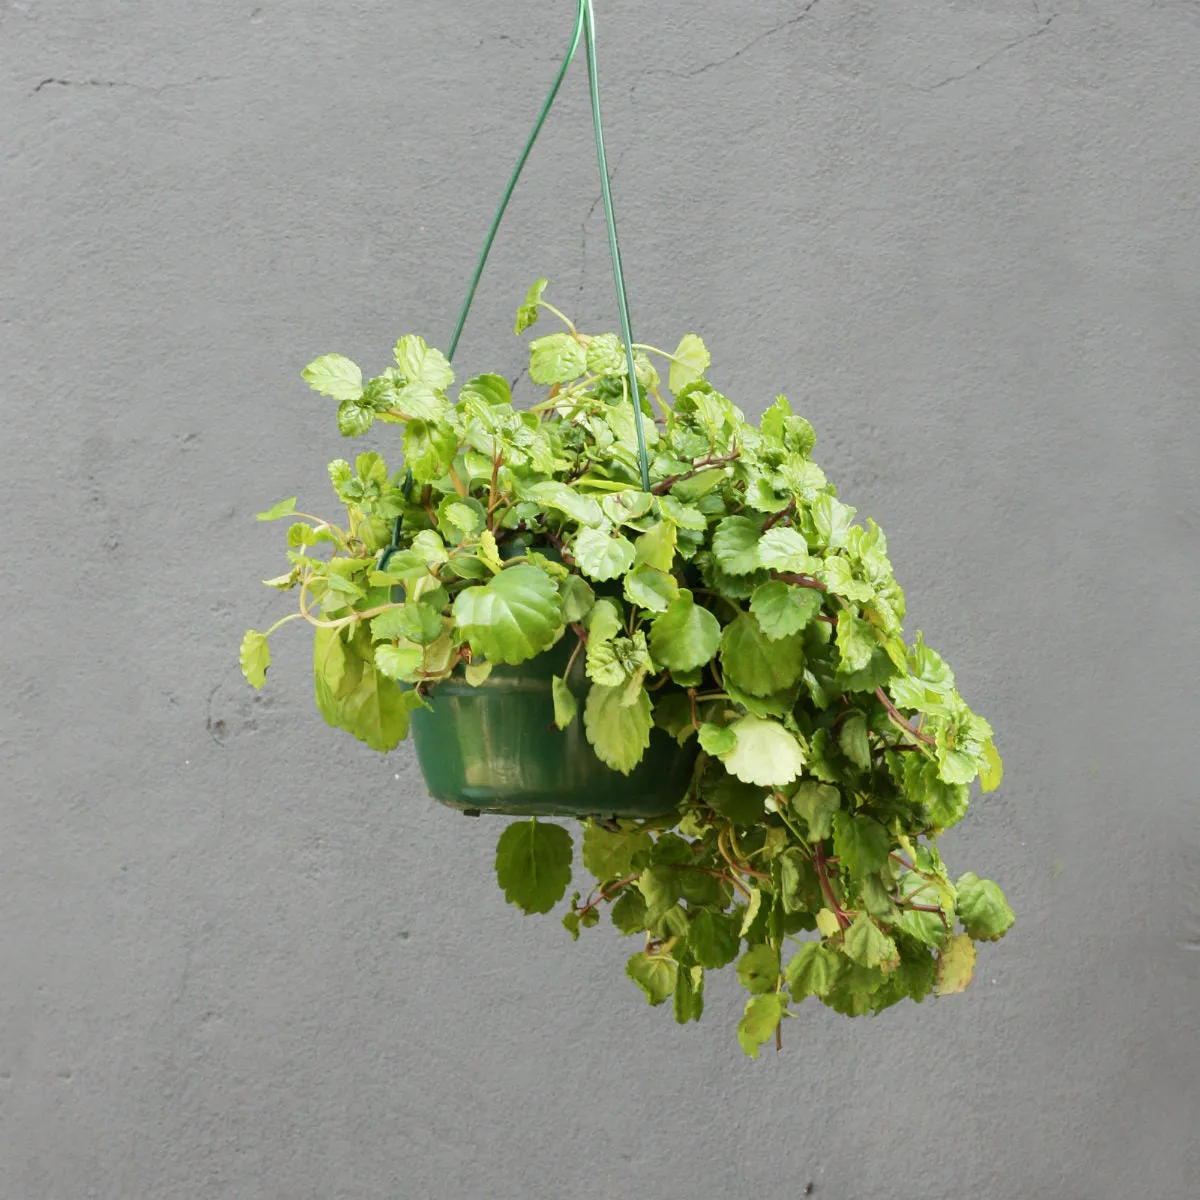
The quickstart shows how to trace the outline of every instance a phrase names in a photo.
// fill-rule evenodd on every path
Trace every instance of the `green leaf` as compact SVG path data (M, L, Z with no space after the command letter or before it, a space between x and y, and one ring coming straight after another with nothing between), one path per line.
M777 985L780 969L780 958L778 949L768 944L753 946L737 963L737 973L739 981L745 989L754 994L761 994L774 991Z
M742 781L766 787L787 785L801 773L805 761L803 750L793 735L778 722L747 714L729 727L738 739L735 748L721 757L726 769Z
M734 916L702 908L692 919L688 931L688 947L696 962L705 968L718 969L727 965L736 958L740 947L739 922Z
M649 852L653 844L650 834L640 829L609 830L589 820L585 826L582 843L582 859L584 867L593 874L599 882L604 883L625 877L633 871L635 858Z
M812 504L812 512L813 524L823 544L831 550L837 549L845 545L847 533L857 510L843 504L830 495L826 493L816 497Z
M633 564L635 555L634 546L623 536L612 537L606 532L592 528L582 528L575 540L571 552L581 572L594 581L603 582L625 574Z
M721 570L730 575L743 575L752 573L764 565L760 560L759 541L762 535L760 522L741 516L730 516L721 521L713 534L712 543L713 556Z
M556 726L561 730L566 729L576 718L578 711L578 702L574 694L561 677L554 675L552 679L552 694Z
M799 1000L808 995L825 996L834 985L842 967L842 958L838 953L818 941L806 942L788 964L785 972L787 983L793 999Z
M348 399L340 402L336 414L339 431L343 437L360 437L372 427L375 417L374 410L360 404L355 400Z
M585 733L598 758L612 769L627 774L640 762L649 743L653 725L651 700L644 687L638 688L633 703L624 703L625 688L593 685L588 694L584 716Z
M519 564L502 571L483 586L468 587L456 597L453 610L456 624L470 643L472 650L494 663L516 665L547 649L556 639L562 624L561 607L555 583L543 570L530 564Z
M506 900L530 914L548 912L564 895L571 878L572 840L567 830L557 825L540 822L535 818L509 825L501 834L497 847L495 866L498 882L505 894Z
M539 278L532 284L527 293L524 301L518 310L514 330L515 335L520 335L537 322L539 315L538 305L549 282L546 278Z
M397 681L414 682L417 674L422 668L425 656L422 648L418 645L407 643L400 645L385 643L378 646L375 651L375 664L378 670L389 679Z
M832 817L840 808L841 798L838 789L828 784L806 781L801 783L791 798L791 804L796 813L805 820L811 839L821 841L832 835Z
M745 1011L737 1029L738 1040L745 1053L756 1060L760 1046L773 1038L780 1023L786 1006L785 999L779 994L773 992L752 997L746 1004Z
M686 671L701 667L710 661L717 652L721 639L720 624L716 617L706 609L694 604L692 593L686 589L680 589L678 595L652 623L649 643L651 654L657 663L672 670Z
M547 508L551 508L564 513L579 523L594 527L599 527L605 525L605 517L599 504L591 497L581 494L565 484L557 481L547 481L533 485L524 492L524 496Z
M292 497L279 502L267 510L256 514L256 521L274 521L294 513L297 497Z
M835 854L841 859L841 867L853 879L860 879L883 868L888 860L890 840L886 829L872 818L840 811L833 816L833 833Z
M973 975L976 961L976 950L974 942L969 935L960 934L950 937L938 956L936 995L941 996L962 993L969 984Z
M408 385L421 384L435 391L444 391L454 380L454 373L448 361L440 351L427 345L422 337L415 335L406 335L398 340L394 349L395 360Z
M573 381L585 373L587 366L585 347L570 333L557 333L530 342L530 356L529 377L535 384L549 385Z
M675 962L663 956L653 956L645 952L639 952L628 959L626 966L626 973L644 992L650 1005L654 1007L665 1002L675 990L678 978L678 968Z
M393 749L407 736L412 709L422 702L415 691L404 691L371 664L363 665L357 684L336 702L337 719L335 723L378 752L385 753Z
M572 573L559 583L559 589L562 600L563 618L566 622L580 622L587 616L595 602L595 593L582 577Z
M628 886L613 904L610 913L614 925L626 936L643 931L646 926L647 907L644 897L638 889Z
M677 532L672 521L659 521L635 541L635 562L666 572L670 571L673 564L676 546Z
M751 599L750 608L764 634L772 640L778 640L800 632L809 625L821 610L824 599L819 591L779 581L773 581L757 587Z
M586 358L587 370L589 374L604 376L619 376L627 374L627 364L623 345L615 334L608 333L591 337L586 348Z
M851 961L868 968L879 968L886 972L899 964L899 953L893 940L884 933L868 915L860 912L845 932L844 952Z
M1000 786L1003 775L1003 767L1001 758L993 742L989 739L984 746L984 763L980 765L979 770L982 792L987 793L995 790Z
M247 630L241 644L239 657L242 674L254 688L261 689L265 682L265 675L271 661L270 649L266 635L256 630Z
M840 658L840 666L842 670L849 672L857 671L867 666L878 643L874 629L871 625L855 616L851 610L843 609L838 616L836 641Z
M684 1024L693 1020L698 1021L702 1015L704 1006L704 970L699 966L678 968L676 988L674 994L674 1013L677 1023Z
M979 878L974 872L966 872L956 882L958 917L970 938L980 941L997 941L1014 924L1015 916L1000 888L991 880Z
M871 585L854 577L850 563L841 556L831 555L823 560L818 573L830 592L860 603L872 601L875 597L875 592Z
M665 612L672 601L679 597L679 585L672 575L648 565L640 565L626 575L624 582L624 595L629 602L644 610L658 613Z
M361 369L350 360L338 354L328 354L315 359L302 371L302 376L314 390L340 401L357 400L363 393Z
M804 668L803 641L799 635L772 639L764 630L753 613L741 613L721 634L721 660L726 676L739 688L752 695L764 697L787 691L799 680Z
M699 728L699 742L704 751L709 754L717 757L729 753L735 749L737 744L737 737L732 729L705 722Z
M732 823L740 825L752 825L761 820L764 814L765 789L745 783L721 770L718 778L711 782L705 781L704 799L713 809Z
M668 386L671 392L676 395L688 384L701 379L710 366L711 359L703 341L697 334L685 334L681 340L674 354L668 377Z
M807 542L796 529L784 526L776 526L763 534L758 549L759 565L782 572L807 572L813 569L815 562L809 553Z
M847 758L862 770L869 770L871 766L871 752L865 717L858 713L848 718L842 725L838 733L838 744Z
M762 891L757 887L752 887L750 891L750 897L745 910L740 928L740 936L745 937L755 923L762 907Z

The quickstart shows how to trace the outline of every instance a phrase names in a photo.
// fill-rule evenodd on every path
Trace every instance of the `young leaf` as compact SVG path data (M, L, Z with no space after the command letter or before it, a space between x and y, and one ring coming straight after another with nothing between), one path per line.
M571 333L557 333L536 339L530 343L530 356L529 377L535 383L545 385L571 382L586 372L586 349Z
M778 722L747 714L729 727L737 738L735 748L721 757L729 772L745 782L765 786L781 786L790 783L802 772L805 754L793 735Z
M586 735L598 758L612 769L627 774L640 762L648 745L653 724L651 700L644 688L638 688L634 701L629 704L623 702L625 688L597 685L590 689L585 706L584 725Z
M671 392L676 395L688 384L701 379L710 366L711 359L703 341L697 334L686 334L681 340L672 359L668 377L668 386Z
M557 825L540 822L536 818L510 824L501 834L497 847L495 866L498 882L507 900L529 914L548 912L564 895L571 878L572 840L567 830Z
M421 384L434 391L443 391L454 382L454 373L449 363L440 351L427 345L422 337L408 334L397 341L394 352L397 366L405 378L407 385ZM426 416L414 412L413 416Z
M866 666L870 661L874 650L878 643L878 639L872 626L854 615L850 609L843 609L838 618L836 641L840 657L840 668L846 672L858 671Z
M761 1046L773 1038L782 1018L786 1006L784 998L779 994L775 992L754 996L747 1002L744 1014L738 1025L737 1034L739 1042L746 1054L755 1059Z
M340 401L356 401L363 393L361 369L350 360L338 354L327 354L316 359L303 370L302 375L312 388L320 393Z
M804 538L797 530L784 526L776 526L762 535L758 550L760 564L770 569L785 572L808 572L814 567L814 561L810 555L807 543Z
M973 975L976 961L976 947L970 936L966 934L958 934L949 938L945 946L938 954L936 995L941 996L962 993L969 984Z
M633 955L627 962L626 973L644 992L650 1005L655 1006L662 1004L670 997L676 988L678 976L678 967L674 961L665 957L641 952Z
M555 583L543 570L530 564L519 564L502 571L483 586L468 587L456 597L453 611L456 624L470 643L472 650L494 663L519 664L548 648L556 639L562 626L561 607Z
M545 278L540 278L532 284L527 293L524 301L518 310L514 330L515 335L521 334L537 322L539 314L538 306L549 280Z
M245 634L241 645L239 658L242 674L254 688L261 689L265 682L265 676L271 660L269 645L266 635L256 630L248 630Z
M279 502L267 510L256 514L256 521L273 521L294 513L297 498L293 496Z
M958 917L967 933L973 939L979 941L996 941L1014 924L1015 916L1001 890L993 881L979 878L974 872L966 872L956 882Z
M552 695L556 726L561 730L565 729L575 720L578 710L578 703L575 696L562 678L556 675L552 679Z

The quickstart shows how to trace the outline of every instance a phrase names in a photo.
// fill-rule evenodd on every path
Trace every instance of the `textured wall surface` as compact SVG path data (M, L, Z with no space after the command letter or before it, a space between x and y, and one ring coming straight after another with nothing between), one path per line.
M785 390L818 427L817 457L850 503L881 521L917 628L954 663L964 695L995 724L1008 778L945 842L949 861L998 878L1020 916L1008 939L986 950L970 993L853 1022L818 1007L790 1026L784 1055L744 1060L732 1035L737 983L713 980L705 1022L680 1030L621 977L629 946L606 926L575 946L552 919L525 919L504 904L490 872L497 823L467 820L426 800L409 746L384 759L324 725L311 704L306 637L282 635L261 697L239 679L236 642L284 602L257 582L278 570L280 529L251 516L282 495L325 496L324 463L343 452L328 406L298 379L304 362L332 348L379 368L400 331L445 342L483 231L570 30L569 0L293 0L1 0L0 5L0 511L8 545L0 567L0 1182L4 1199L567 1200L831 1197L1182 1199L1199 1178L1200 817L1194 769L1200 573L1200 6L1188 0L841 0L598 4L614 181L636 328L660 345L694 328L709 340L717 384L754 415ZM592 328L615 323L581 63L537 150L499 243L458 359L467 371L520 369L511 313L532 277Z

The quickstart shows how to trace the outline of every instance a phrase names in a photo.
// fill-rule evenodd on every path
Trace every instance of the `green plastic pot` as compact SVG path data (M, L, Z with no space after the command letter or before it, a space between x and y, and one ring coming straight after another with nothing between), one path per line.
M460 668L430 691L431 709L417 709L412 716L412 731L422 774L434 799L472 815L483 813L607 818L660 816L674 808L687 792L698 750L694 737L682 748L662 730L654 728L645 757L628 776L607 768L595 755L582 728L583 700L589 687L580 653L566 681L580 701L580 716L562 732L555 727L551 679L565 670L576 639L567 633L554 648L518 666L496 666L481 686L468 685Z

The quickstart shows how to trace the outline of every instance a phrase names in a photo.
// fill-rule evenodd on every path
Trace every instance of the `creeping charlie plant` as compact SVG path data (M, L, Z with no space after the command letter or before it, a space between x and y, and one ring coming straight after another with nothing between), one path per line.
M581 863L595 884L572 894L562 923L575 939L607 910L620 933L642 939L625 970L654 1006L670 1001L679 1023L701 1017L706 972L732 965L749 995L736 1035L751 1057L811 998L849 1017L878 1012L902 1000L962 992L972 977L978 942L999 939L1015 919L998 885L969 871L954 878L939 854L937 836L964 817L973 780L992 791L1003 773L989 724L965 704L948 663L922 640L902 637L905 603L879 526L859 523L811 456L815 432L781 395L756 425L705 379L710 357L699 336L686 335L672 354L641 345L634 349L651 483L643 490L624 347L614 334L585 335L545 300L539 279L517 313L518 334L549 312L566 327L531 341L529 379L548 390L531 409L516 410L505 378L478 374L450 395L455 376L446 358L417 335L399 339L391 366L372 379L336 353L317 358L303 373L313 388L334 400L340 433L358 438L378 422L401 426L403 465L393 472L375 451L329 464L330 480L347 517L339 523L298 511L292 498L259 515L260 520L290 519L286 571L267 586L297 593L297 609L265 632L248 631L241 647L241 669L254 688L264 685L274 630L299 619L314 627L315 700L326 720L383 752L405 739L412 714L453 671L480 685L494 664L520 664L568 637L591 683L582 704L560 676L553 681L557 725L580 722L598 758L626 775L641 761L654 726L700 749L692 784L676 810L662 819L582 824ZM499 838L495 869L507 899L528 913L547 913L568 894L574 841L565 827L537 819L509 824Z

